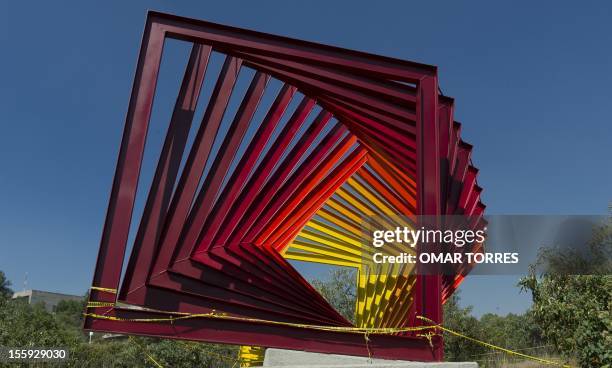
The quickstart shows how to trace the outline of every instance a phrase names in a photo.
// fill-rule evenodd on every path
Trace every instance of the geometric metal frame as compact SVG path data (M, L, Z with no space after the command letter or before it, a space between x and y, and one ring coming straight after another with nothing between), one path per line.
M242 237L224 237L234 241L215 245L213 235L206 245L201 238L202 225L210 225L215 229L223 224L210 219L220 211L214 202L231 157L223 158L215 167L222 174L210 177L192 205L200 177L214 138L215 124L201 128L199 147L193 148L173 196L180 161L211 50L228 55L213 95L216 101L227 100L241 64L257 70L235 122L236 126L248 121L270 76L286 83L269 112L270 120L283 111L292 95L298 90L306 96L300 106L306 114L315 102L325 109L319 116L322 125L333 115L344 124L328 134L330 141L326 154L330 153L348 130L364 148L353 151L338 177L348 177L368 160L377 160L391 166L399 177L408 173L415 179L416 215L466 214L478 218L474 226L483 226L480 220L485 207L480 200L481 189L476 182L477 170L470 165L471 147L460 139L460 125L453 121L453 100L438 94L437 69L432 66L246 30L150 11L146 23L93 281L93 286L120 290L119 295L95 289L90 292L90 301L114 303L119 302L150 308L98 307L96 313L123 318L155 318L167 312L204 313L217 309L238 316L268 320L339 326L351 326L294 271L289 281L279 278L279 272L293 272L285 259L268 247L254 247ZM194 319L163 323L145 323L91 318L85 318L85 329L214 342L275 347L344 354L429 361L442 360L442 338L435 336L432 348L428 341L413 335L372 335L367 347L362 336L347 332L315 330L243 320ZM124 282L120 285L122 268L165 38L178 39L194 43L128 266ZM419 314L441 324L443 300L449 296L469 271L469 266L458 270L456 275L418 275L414 292L414 305L407 322L414 326L422 322L413 318ZM222 103L209 106L204 119L219 122L225 111ZM237 150L241 138L231 137L222 146L230 152ZM231 205L240 199L237 190L221 198ZM246 281L249 274L264 283L262 287ZM283 300L283 295L296 300L295 305ZM409 119L415 124L407 128L401 123ZM245 168L253 165L245 158ZM231 282L233 287L220 287Z

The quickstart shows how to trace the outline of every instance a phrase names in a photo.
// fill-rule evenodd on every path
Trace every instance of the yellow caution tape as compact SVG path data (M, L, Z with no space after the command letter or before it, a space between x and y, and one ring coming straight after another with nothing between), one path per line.
M211 318L238 321L260 323L326 331L354 333L363 334L369 352L369 340L368 336L372 334L394 334L404 332L413 332L430 331L424 334L419 334L416 336L426 338L432 347L432 337L437 335L431 331L440 330L490 348L504 352L508 354L517 356L549 365L553 365L566 368L571 368L571 366L545 359L525 354L498 346L470 337L442 326L423 316L416 317L431 324L432 325L410 327L392 328L375 328L313 325L276 321L272 321L252 318L232 316L214 311L207 313L196 314L155 311L164 313L175 314L175 316L156 318L135 318L131 319L111 316L101 315L93 313L85 313L84 315L92 318L124 322L140 322L144 323L167 322L173 323L174 321L199 318Z
M117 293L117 289L107 288L93 286L89 288L92 290L93 290L105 292L115 294Z
M179 314L175 316L156 318L135 318L131 319L111 316L101 315L93 313L85 313L84 315L92 318L124 322L140 322L144 323L159 322L172 322L180 320L199 318L210 318L261 323L326 331L343 332L364 334L366 345L369 351L369 334L394 334L404 332L413 332L430 331L424 334L417 334L418 337L426 338L432 347L432 337L436 335L430 330L440 330L482 345L492 349L501 351L511 355L519 356L527 359L550 365L560 366L566 368L571 368L571 366L545 359L525 354L498 346L470 337L442 326L423 316L417 316L417 318L432 324L427 326L422 326L395 328L376 328L314 325L265 320L254 318L240 317L232 316L214 311L207 313L196 314L155 311L164 313Z
M109 302L88 302L86 305L87 308L107 307L114 307L115 305L115 303Z

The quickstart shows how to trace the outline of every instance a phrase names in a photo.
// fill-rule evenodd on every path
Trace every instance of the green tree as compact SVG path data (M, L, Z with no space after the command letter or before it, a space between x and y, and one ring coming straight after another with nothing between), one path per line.
M23 348L33 347L42 348L67 348L69 352L69 360L65 363L65 367L119 367L153 367L152 358L165 367L181 368L192 367L228 368L233 366L238 352L237 346L211 344L139 337L130 338L126 336L104 339L100 335L89 344L81 329L81 321L85 301L61 301L52 313L47 312L42 304L32 306L21 300L0 298L0 346ZM27 367L31 363L23 363L22 366ZM20 366L12 363L11 367Z
M12 300L0 299L0 346L17 347L66 347L74 349L81 340L80 335L76 330L71 330L65 327L50 314L45 310L43 305L39 305L31 306L19 300Z
M83 314L87 300L85 296L82 301L70 300L63 300L58 303L54 309L55 318L63 325L72 327L80 329L82 325L83 321Z
M343 316L349 321L354 322L355 318L355 307L357 294L356 287L356 269L341 267L332 269L326 279L314 279L310 281L314 288Z
M444 305L444 325L450 329L497 345L514 349L520 349L529 348L541 344L540 331L533 321L533 315L529 312L523 315L510 314L506 316L500 316L492 314L485 314L480 320L472 315L472 306L461 307L459 303L460 299L459 291L455 293ZM312 284L333 307L350 320L354 319L354 309L356 297L356 276L354 270L346 268L335 268L323 279L310 280ZM445 345L445 359L449 361L472 361L484 354L492 353L488 348L460 337L445 333L444 337Z
M147 359L138 346L133 344L129 344L126 338L121 338L108 341L97 340L91 344L82 343L70 352L70 365L76 367L88 368L101 367L108 368L149 367L153 366Z
M232 367L236 361L238 354L238 347L229 345L207 344L193 342L169 340L154 340L149 342L146 348L149 353L157 359L164 365L175 367L202 367L217 368Z
M496 314L488 313L480 317L480 328L482 329L484 340L492 344L514 350L520 350L532 348L543 344L540 330L534 321L533 313L530 310L525 313L519 315L510 313L505 316L501 316Z
M452 330L460 332L468 336L475 337L482 337L483 332L478 319L471 315L472 310L472 306L464 307L459 306L459 292L457 291L446 301L443 311L443 321L444 326ZM482 354L487 351L483 346L453 335L444 333L444 350L445 360L452 361L473 361L475 356Z
M612 215L608 222L595 229L591 241L585 248L588 252L566 251L552 248L542 252L537 265L533 265L529 274L518 282L522 289L531 292L533 301L533 317L539 325L545 338L557 347L559 351L567 357L575 356L582 367L612 367L612 268L610 263L612 251ZM541 273L536 273L537 266L543 266Z
M3 271L0 271L0 298L4 298L7 299L12 297L13 293L12 289L10 288L11 284L11 283L6 277L6 276Z
M91 344L81 344L72 356L75 366L86 368L108 367L119 368L137 367L142 368L155 366L154 361L164 367L183 368L199 367L216 368L229 368L233 366L237 357L237 346L210 344L173 340L148 338L140 337L116 337L103 341L99 340Z

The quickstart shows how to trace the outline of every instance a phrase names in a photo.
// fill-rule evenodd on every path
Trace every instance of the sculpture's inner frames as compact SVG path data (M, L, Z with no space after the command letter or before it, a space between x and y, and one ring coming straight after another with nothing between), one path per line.
M398 217L415 217L416 189L411 173L414 169L414 148L401 142L396 131L401 129L403 135L414 135L414 122L405 117L415 115L409 108L371 111L367 114L354 114L355 110L367 111L368 107L350 99L341 101L332 94L315 100L290 83L304 77L293 73L291 67L273 68L214 51L209 46L192 46L181 84L177 82L178 59L188 53L184 42L166 40L145 156L136 213L143 212L138 226L132 228L134 243L121 293L125 302L142 303L147 279L133 274L138 264L153 264L148 277L154 279L179 263L207 262L212 250L232 251L238 265L251 262L242 248L256 246L264 249L259 257L275 251L290 259L357 268L358 298L355 318L359 326L398 326L406 323L414 278L408 265L388 276L365 261L361 253L371 251L364 236L364 221L370 218L388 218L376 225L393 228ZM398 83L380 87L392 100L415 95L413 87ZM283 262L282 275L265 270L260 275L266 285L265 273L288 286L296 286L282 278L301 278ZM332 312L330 318L317 318L318 323L345 323ZM176 106L159 106L171 100L171 89L179 90ZM163 124L169 117L171 121L164 143ZM192 278L191 283L204 274L178 272ZM250 298L271 301L253 293ZM376 147L374 154L368 154L368 147ZM337 114L330 113L324 106L332 107ZM180 289L194 291L186 284ZM351 94L364 94L357 90L350 90ZM319 299L315 305L319 309L323 303ZM291 308L291 303L282 303L283 307Z
M417 313L440 321L442 301L452 294L471 266L465 265L450 276L417 276L409 265L377 266L366 260L371 248L362 230L365 220L382 229L416 225L419 215L461 214L476 217L473 227L484 226L480 218L484 210L476 180L477 170L470 165L471 147L460 139L460 124L453 122L453 100L438 95L436 69L430 66L151 12L147 21L99 253L90 300L101 304L85 320L86 329L216 342L270 346L357 355L424 360L441 360L441 339L434 337L431 344L412 333L403 336L371 335L365 347L363 337L350 331L324 330L303 326L351 326L289 263L289 259L357 268L356 325L366 327L414 326ZM236 319L199 318L174 320L169 324L159 316L209 313L213 311L226 313ZM162 56L179 55L181 46L185 46L181 63L168 62ZM121 265L126 253L130 254L121 282ZM116 302L145 307L136 309L117 306ZM118 289L118 298L107 290ZM148 319L148 324L131 318Z

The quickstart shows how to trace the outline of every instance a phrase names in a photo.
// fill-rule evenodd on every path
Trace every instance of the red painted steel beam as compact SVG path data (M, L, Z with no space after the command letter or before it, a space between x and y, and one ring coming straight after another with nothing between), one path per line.
M256 62L252 58L246 64L257 70L261 70L282 80L285 80L314 96L323 94L338 98L357 105L382 115L388 115L394 121L402 121L407 122L415 120L415 113L413 109L406 108L404 105L397 105L380 98L382 96L372 96L360 92L351 88L347 88L325 82L315 75L309 76L305 76L283 69L276 68L268 63L265 64Z
M125 251L143 154L145 141L161 59L164 39L164 33L159 31L159 26L148 20L146 24L128 110L111 192L92 284L97 286L118 289L122 266ZM105 302L115 302L114 295L93 289L90 293L90 299Z
M414 215L416 211L415 207L411 207L404 198L393 191L382 181L377 177L373 175L366 166L359 171L359 174L364 181L373 188L389 203L401 214L413 220L415 219Z
M419 216L438 216L442 214L442 200L440 196L440 164L438 112L438 85L436 77L426 77L421 81L417 103L421 108L417 110L417 154L419 158L417 162L417 212ZM415 286L415 305L417 313L437 323L442 323L442 276L438 274L418 274ZM437 336L433 340L435 360L443 360L443 348L441 337ZM439 219L436 223L424 225L435 226L439 225ZM417 246L417 252L422 252L421 247Z
M269 244L279 251L283 250L305 225L308 220L312 217L344 182L360 167L366 162L366 152L362 148L358 147L324 180L317 183L307 196L303 197L298 206L293 206L291 215L286 217L284 222L279 227L273 238L269 239Z
M212 93L208 107L203 117L201 125L196 136L190 153L188 157L172 201L168 216L170 220L166 225L160 243L160 252L154 263L153 267L149 273L155 274L163 271L166 264L170 261L171 252L165 252L178 243L182 228L187 218L209 155L217 132L222 120L242 62L239 58L227 57Z
M147 14L147 21L158 25L169 37L186 40L192 42L200 42L205 40L219 50L257 53L259 54L308 62L315 65L319 64L332 66L342 71L352 72L358 74L410 83L419 84L424 76L435 76L438 69L434 66L347 49L248 30L172 15L151 11Z
M260 166L258 167L244 187L245 189L240 195L236 202L232 204L230 212L220 228L221 232L216 235L212 243L216 245L219 244L230 244L229 240L233 233L239 228L239 224L244 217L248 209L260 195L266 184L266 180L269 176L285 150L289 145L292 139L304 123L308 115L314 106L314 100L305 97L292 115L279 135L281 139L277 139L264 157ZM300 143L306 145L305 140Z
M287 188L282 185L290 175L302 156L323 129L332 116L323 110L315 119L313 123L289 153L286 158L275 171L269 182L265 185L254 201L252 206L247 209L245 215L236 230L229 239L227 244L232 244L244 242L252 242L255 230L251 230L254 226L258 227L262 226L262 216L269 218L273 214L272 210L266 210L267 207L274 198L280 188ZM331 149L331 145L336 142L341 132L337 128L334 132L335 139L331 139L332 136L328 135L327 149ZM318 152L319 157L325 152ZM285 189L286 192L291 189Z
M338 124L325 136L317 150L300 165L275 195L274 200L261 214L253 225L246 234L242 241L252 243L258 245L262 245L257 240L264 240L260 236L266 227L270 225L274 226L274 218L278 216L279 212L282 213L282 208L287 208L298 204L290 202L293 198L299 198L300 189L304 185L308 185L308 179L319 171L324 171L333 164L330 158L336 159L337 150L338 151L349 147L344 147L340 141L347 131L345 127Z
M195 341L204 341L216 343L264 346L326 353L330 351L330 346L334 346L334 351L340 354L360 356L368 356L370 352L373 356L389 359L399 359L423 361L433 361L434 357L427 341L421 338L401 337L382 335L370 335L366 346L363 335L359 334L312 330L270 325L262 323L248 323L244 322L209 319L194 319L160 324L131 322L121 322L106 320L93 320L91 326L95 331L142 335L154 337L177 338ZM109 316L117 316L123 318L155 318L166 316L142 311L129 311L120 309L108 312ZM342 340L342 344L337 343Z
M334 89L338 86L378 98L379 100L382 95L386 101L390 101L404 106L408 106L414 109L417 95L416 89L412 86L401 83L391 80L371 78L367 75L358 75L345 72L333 67L318 64L318 65L286 59L281 59L258 54L240 52L236 54L255 62L271 66L278 70L281 76L283 70L293 73L293 75L314 78L327 83L326 87ZM327 92L328 88L321 88L322 91ZM399 118L403 119L406 117L400 114ZM299 76L294 79L299 82ZM345 95L343 93L339 93L341 97Z
M246 133L252 118L263 95L269 76L258 71L253 78L252 82L242 102L219 150L223 154L214 161L195 201L180 239L173 258L179 261L188 258L193 251L201 236L201 233L207 218L214 206L214 202L220 189L224 179Z
M342 139L329 155L302 181L298 182L292 182L292 184L299 184L299 186L287 202L276 212L271 220L266 222L266 226L258 233L254 243L258 245L264 244L265 242L274 243L282 233L286 226L292 226L291 219L294 212L304 206L304 200L310 194L317 194L316 188L318 183L334 178L333 173L329 173L333 166L339 162L344 154L356 143L356 137L349 135ZM341 165L346 164L342 161ZM280 227L281 223L285 226Z
M211 247L213 240L218 233L232 206L237 200L245 183L254 170L255 162L261 154L266 144L270 139L272 135L296 90L295 87L285 84L282 88L269 110L267 114L246 150L247 154L244 155L236 167L223 192L217 202L208 223L203 227L210 229L203 234L201 242L205 247Z
M160 229L163 225L183 154L202 85L210 54L212 50L210 46L194 45L186 69L163 146L160 157L138 230L127 269L120 298L125 299L129 291L144 285L147 274L142 272L135 272L136 264L151 264L160 233Z

